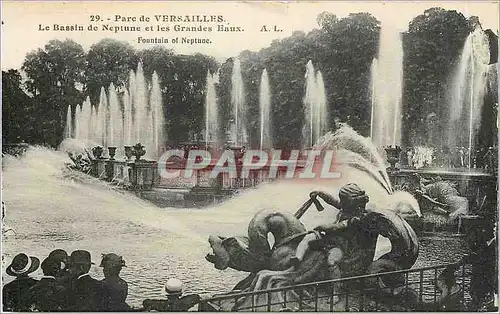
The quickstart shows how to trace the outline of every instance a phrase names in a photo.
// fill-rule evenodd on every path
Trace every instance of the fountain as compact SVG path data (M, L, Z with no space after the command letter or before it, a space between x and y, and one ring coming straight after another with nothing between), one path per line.
M479 25L466 39L453 80L449 102L448 145L451 147L459 146L468 148L467 159L467 164L470 169L472 164L471 160L471 156L475 148L474 142L479 129L482 111L486 90L490 58L490 51L488 38Z
M378 57L372 64L371 85L372 89L371 138L374 144L378 147L395 146L401 144L401 115L403 80L403 52L401 35L396 29L392 29L387 23L382 23Z
M132 136L133 126L133 110L132 106L134 102L135 87L135 74L133 70L130 70L129 79L129 88L125 90L123 97L124 107L124 140L127 145L131 145L135 140Z
M107 147L106 140L106 117L107 103L107 99L104 87L101 87L99 102L97 112L96 121L95 136L95 140L97 144L101 145L105 148Z
M234 124L231 131L231 141L237 146L246 144L248 142L247 133L246 109L244 97L244 89L242 76L241 71L241 65L239 59L235 58L234 61L231 80L232 87L231 90L231 103L233 110L233 114Z
M123 123L122 112L118 101L118 97L113 83L111 83L108 90L109 92L109 106L108 115L109 113L107 124L108 125L107 140L108 148L113 147L117 148L117 156L122 157L123 155L122 147L123 145Z
M135 78L135 85L130 87L134 92L134 126L132 138L133 138L133 142L137 143L144 138L145 133L142 129L146 127L147 121L147 110L146 89L146 85L142 65L143 64L139 63L136 73Z
M108 86L108 94L103 86L101 89L98 105L92 107L89 96L82 105L76 107L73 129L71 133L71 108L68 106L66 136L75 138L89 147L99 145L106 149L110 147L116 147L116 156L120 159L125 158L124 145L129 146L140 141L144 144L146 152L145 157L151 160L156 160L161 154L165 138L164 131L164 118L162 97L158 75L154 72L152 76L150 88L148 91L141 63L139 62L136 75L132 70L130 76L129 87L119 97L119 89L112 83Z
M329 120L327 103L326 96L325 86L323 78L321 71L317 71L316 76L316 86L317 98L316 117L317 117L316 132L315 132L317 139L325 135L328 130L329 130L329 126L328 122Z
M260 119L260 149L271 149L273 146L272 138L271 119L271 98L269 82L268 74L266 68L262 72L259 93Z
M71 105L68 105L66 119L65 134L65 138L72 138L72 130L73 132L72 123L72 118Z
M206 86L205 109L205 138L206 146L208 149L209 143L213 143L217 146L219 142L218 134L219 130L218 115L217 99L216 88L215 84L217 83L216 78L217 80L216 74L212 75L209 70L207 72Z
M160 88L159 78L156 72L153 72L152 79L151 93L150 100L150 108L153 127L153 144L150 149L153 153L153 157L159 158L163 148L164 142L164 112L163 107L162 94Z
M306 80L305 95L303 100L304 106L305 122L303 128L303 145L306 147L311 147L318 141L320 137L324 135L328 129L328 119L326 95L323 78L320 71L316 72L312 62L310 59L306 66L306 72L305 76Z
M73 133L75 139L80 139L80 128L79 123L80 125L81 108L80 105L77 105L75 110L74 127Z

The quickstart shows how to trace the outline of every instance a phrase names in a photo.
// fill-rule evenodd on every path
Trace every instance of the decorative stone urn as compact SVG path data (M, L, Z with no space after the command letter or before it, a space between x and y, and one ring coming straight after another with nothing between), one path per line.
M103 157L102 158L103 148L101 146L97 146L93 148L92 149L92 153L94 156L94 157L98 159L102 159Z
M396 166L396 165L399 161L400 157L401 149L399 146L389 146L385 148L385 150L387 154L387 160L390 165L389 170L399 170Z
M141 157L145 155L146 153L144 146L140 143L137 143L137 144L133 146L132 153L136 158L136 161L138 161L142 158Z
M108 147L108 149L110 160L114 160L114 155L115 157L117 147Z
M124 146L125 151L125 155L128 161L129 160L130 160L133 155L132 146Z

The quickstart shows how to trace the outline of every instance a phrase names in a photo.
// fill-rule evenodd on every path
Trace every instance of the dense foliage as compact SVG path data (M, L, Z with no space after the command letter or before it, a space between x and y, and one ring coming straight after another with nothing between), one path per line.
M177 55L172 51L159 46L137 52L129 43L105 39L93 45L86 54L80 45L70 40L52 40L43 48L28 53L21 69L26 76L24 82L19 72L12 70L3 73L3 141L8 143L21 141L56 146L62 139L68 104L74 108L89 95L93 104L98 102L100 88L112 83L123 91L128 85L130 70L136 70L138 62L142 61L146 79L150 81L152 73L156 71L160 79L169 145L200 138L203 133L206 76L208 71L220 73L217 88L221 136L227 132L232 117L231 106L231 81L233 57L218 65L214 58L200 54L190 55ZM325 82L330 127L335 129L335 121L347 122L363 135L368 136L370 129L370 66L377 53L381 23L369 13L356 13L340 19L330 12L324 12L317 17L318 27L307 34L298 30L285 39L273 41L271 45L257 52L244 51L239 54L243 79L249 132L253 145L257 145L259 125L259 86L263 69L267 69L271 88L272 124L275 146L292 148L299 146L304 118L303 102L306 64L311 59L315 68L321 71ZM450 77L457 64L465 40L478 18L466 19L461 13L433 7L412 20L403 36L404 58L403 123L405 144L433 141L438 145L439 139L430 139L425 120L432 113L444 121L446 114L446 100ZM493 104L497 102L496 94L487 94L484 124L492 125ZM446 124L440 123L438 135Z

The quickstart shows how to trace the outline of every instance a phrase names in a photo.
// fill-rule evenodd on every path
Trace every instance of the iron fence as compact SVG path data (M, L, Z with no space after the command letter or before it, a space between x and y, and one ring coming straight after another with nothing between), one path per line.
M345 278L323 281L249 292L235 292L202 299L198 307L198 311L248 311L252 312L279 311L360 311L468 311L471 298L469 293L470 279L470 266L456 263L441 265Z

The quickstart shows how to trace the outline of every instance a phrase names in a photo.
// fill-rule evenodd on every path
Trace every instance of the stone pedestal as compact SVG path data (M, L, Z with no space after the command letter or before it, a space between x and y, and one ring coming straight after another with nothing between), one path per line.
M112 181L114 177L114 165L115 161L112 159L108 159L105 165L106 179L108 181Z
M129 172L130 188L136 190L148 190L152 189L156 181L157 169L157 161L150 161L140 160L138 161L130 162L127 164L129 167Z
M106 167L107 159L97 159L94 164L93 167L94 176L100 179L103 179L107 178Z

